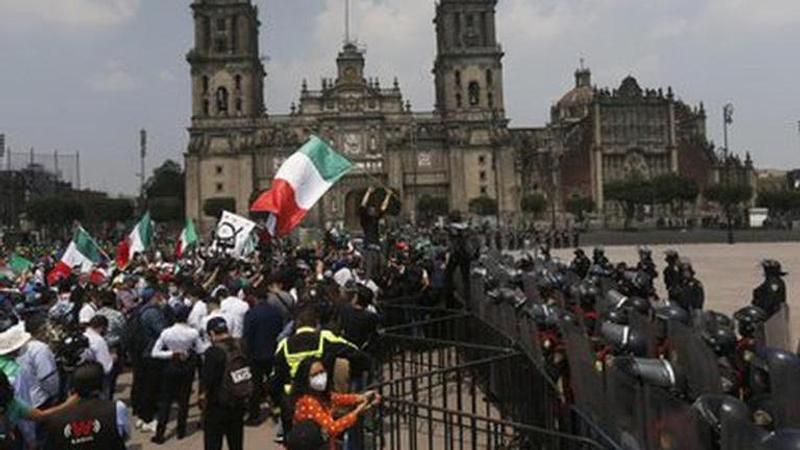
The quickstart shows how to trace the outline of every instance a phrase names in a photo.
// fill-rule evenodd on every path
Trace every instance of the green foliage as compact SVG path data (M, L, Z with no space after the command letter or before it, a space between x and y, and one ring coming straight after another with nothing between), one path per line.
M578 221L582 222L584 220L585 214L594 211L596 205L591 197L581 195L573 194L568 199L565 206L567 211L577 217Z
M693 179L673 173L669 173L660 175L651 180L654 202L660 204L672 204L676 202L694 202L699 194L699 189L697 184Z
M782 214L800 210L800 191L796 191L781 189L779 190L771 190L759 192L757 202L758 206L769 208L771 212Z
M480 197L474 198L468 203L469 211L475 214L482 216L488 216L497 214L498 209L498 205L496 200L486 196L482 196Z
M712 202L717 204L727 212L737 208L743 203L747 201L752 197L753 191L750 185L742 184L718 184L708 187L704 194L707 199Z
M443 197L434 197L427 195L423 195L417 202L417 211L420 216L425 219L428 220L434 217L447 215L449 211L449 207L448 200Z
M77 220L79 221L84 219L86 215L86 211L83 205L75 199L59 196L51 196L31 200L26 207L26 212L29 219L40 226L67 226Z
M167 160L159 167L154 170L153 174L147 181L145 185L145 190L148 198L165 197L178 197L183 201L185 190L185 179L183 170L179 164L171 160Z
M184 220L184 207L183 203L179 197L159 197L148 200L148 209L151 214L152 219L157 222L179 222Z
M618 203L622 209L625 217L625 228L628 228L639 207L653 202L653 187L651 183L644 179L639 177L633 177L627 179L612 181L604 186L604 192L607 200L614 201Z
M86 208L87 214L87 220L92 223L117 222L124 222L128 220L133 216L134 210L134 206L131 200L125 199L115 199L108 198L94 201Z
M548 204L547 200L543 194L539 193L532 193L534 194L527 195L522 198L521 204L521 208L523 212L530 214L534 216L538 216L542 213L547 209Z
M236 199L229 197L223 197L219 198L212 198L205 200L203 207L203 211L206 216L217 218L221 217L222 212L226 210L232 212L236 212Z

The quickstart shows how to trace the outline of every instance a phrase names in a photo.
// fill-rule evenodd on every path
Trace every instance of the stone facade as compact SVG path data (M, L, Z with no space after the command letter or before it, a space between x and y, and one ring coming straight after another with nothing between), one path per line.
M244 215L255 194L269 187L278 166L313 134L320 136L355 163L357 168L340 181L309 215L308 224L341 221L352 227L356 225L356 208L366 187L382 182L402 195L406 217L414 218L414 206L423 195L447 198L452 210L467 211L470 200L483 195L498 199L504 216L517 211L519 183L503 107L501 49L495 40L495 0L466 1L444 0L437 6L436 21L438 51L434 67L437 105L433 112L415 112L404 99L397 80L386 87L377 79L366 76L364 55L354 43L346 42L336 60L337 77L323 79L316 90L303 81L298 100L287 115L266 114L263 101L264 70L259 58L257 9L247 0L195 0L192 6L195 22L195 47L187 57L191 66L193 99L189 147L185 156L187 176L187 214L208 231L215 219L203 213L205 201L212 198L234 198L237 212Z
M192 5L195 25L195 47L187 55L192 77L192 113L189 145L185 155L187 215L208 231L216 220L203 211L208 199L225 198L235 202L237 214L246 214L255 195L268 188L280 164L313 134L321 137L355 163L357 168L341 180L309 214L306 225L339 222L356 228L358 202L367 186L383 183L398 192L403 201L405 218L414 219L416 205L422 196L446 198L451 210L467 212L470 200L484 196L495 199L504 218L515 218L523 195L544 190L559 209L569 194L589 195L603 208L603 184L636 171L647 177L670 171L686 173L705 184L716 158L705 138L705 112L678 101L671 91L644 89L630 76L615 90L593 88L588 68L576 71L576 86L552 108L550 124L540 128L510 129L504 107L502 49L497 40L495 13L497 0L439 0L434 21L438 48L433 66L436 104L434 111L412 111L396 79L388 86L366 75L364 54L353 42L346 42L336 58L336 77L323 79L315 89L303 80L298 100L287 114L267 114L264 107L264 69L259 54L259 24L257 8L248 0L195 0Z

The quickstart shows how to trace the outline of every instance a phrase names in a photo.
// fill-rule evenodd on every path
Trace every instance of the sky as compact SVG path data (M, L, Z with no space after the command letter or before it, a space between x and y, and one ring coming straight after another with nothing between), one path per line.
M505 51L504 76L507 114L515 126L543 126L548 119L550 105L574 85L573 73L581 57L592 70L594 85L616 87L624 76L634 75L644 88L673 87L678 97L691 104L704 102L708 115L708 137L722 143L722 106L730 102L736 107L729 145L734 152L750 151L758 167L786 169L800 166L800 58L796 58L800 32L800 0L498 0L498 34ZM189 0L0 0L0 129L13 151L80 152L82 186L123 195L137 192L139 129L146 128L149 136L148 172L169 157L180 162L186 145L190 111L189 68L184 56L192 47L193 27ZM260 41L268 73L265 96L269 113L284 113L298 96L303 77L312 87L319 86L321 76L335 76L335 58L344 38L344 0L253 0L259 7L262 26ZM352 0L353 34L367 51L367 75L380 77L385 86L397 75L403 93L417 111L433 109L434 0Z

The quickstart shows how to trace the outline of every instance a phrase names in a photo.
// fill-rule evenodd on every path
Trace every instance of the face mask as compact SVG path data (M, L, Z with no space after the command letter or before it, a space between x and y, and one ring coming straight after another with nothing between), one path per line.
M320 392L324 392L327 387L327 372L322 372L310 378L310 387L314 390Z

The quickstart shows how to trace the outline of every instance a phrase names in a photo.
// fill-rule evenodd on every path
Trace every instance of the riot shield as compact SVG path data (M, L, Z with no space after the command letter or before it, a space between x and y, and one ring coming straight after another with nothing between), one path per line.
M536 280L536 274L533 272L524 272L521 277L523 290L525 294L527 299L532 302L540 303L542 302L538 287Z
M484 317L485 297L485 281L486 271L482 268L476 267L471 271L470 284L470 293L467 306L469 311L479 317Z
M768 357L769 371L773 412L773 419L775 423L775 428L800 428L800 357L786 352L772 351Z
M737 418L723 421L719 436L720 448L726 450L750 450L755 449L767 433L766 431L749 421Z
M628 316L630 326L632 330L644 338L646 345L646 354L641 357L652 358L657 357L657 335L656 324L647 317L635 311L629 311Z
M656 450L671 450L675 449L688 450L708 450L713 449L711 436L701 432L701 424L697 415L689 404L676 397L665 389L653 386L645 386L645 402L646 408L644 412L646 418L648 438L648 448Z
M621 443L625 449L646 449L645 415L641 413L644 407L644 393L642 384L635 378L616 367L612 363L605 371L605 404L608 412L601 418L604 427L610 432L617 442Z
M720 371L716 356L708 346L697 331L677 321L671 321L669 325L669 336L671 347L671 361L675 367L685 374L689 398L693 399L703 394L722 394L723 390Z
M510 338L512 342L516 342L519 339L518 322L514 306L507 301L504 301L499 305L500 309L500 330L503 331L506 336Z
M781 307L764 325L764 341L766 346L777 349L789 352L793 351L791 340L790 314L788 304L783 303Z
M561 326L570 372L570 382L575 398L576 405L584 411L596 418L602 417L605 413L602 392L602 380L599 373L595 368L595 356L592 350L588 337L578 323L571 322L563 322Z

